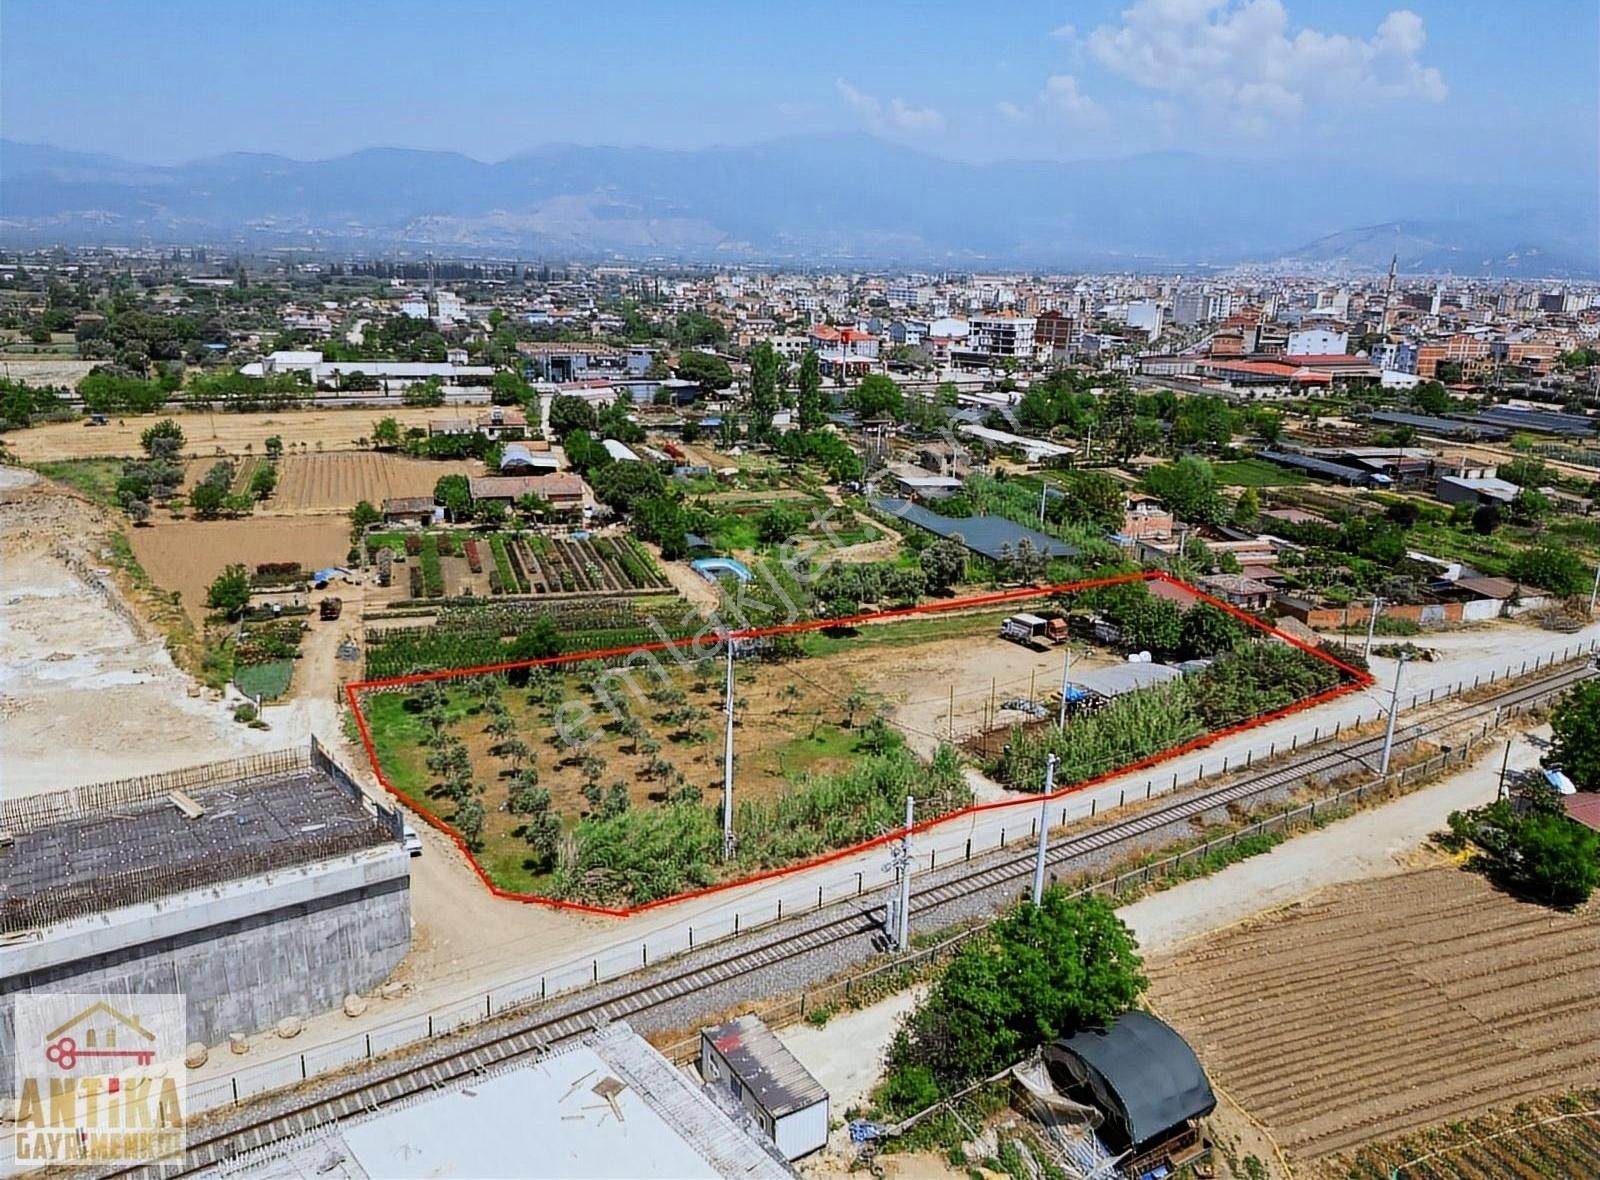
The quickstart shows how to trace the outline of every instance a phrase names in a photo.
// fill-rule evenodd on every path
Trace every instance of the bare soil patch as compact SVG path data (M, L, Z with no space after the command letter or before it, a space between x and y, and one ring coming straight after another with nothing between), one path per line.
M133 456L141 452L140 435L147 427L168 416L185 430L185 454L199 459L224 454L264 454L266 438L276 435L285 442L285 455L326 451L358 451L357 440L371 435L373 423L384 417L395 417L402 429L425 426L429 418L449 417L455 410L448 408L354 408L269 412L250 414L175 412L144 416L112 417L104 427L87 426L83 420L46 424L7 434L7 444L23 462L99 457Z
M338 517L250 517L223 521L170 520L127 531L136 557L155 584L179 592L185 607L196 621L204 620L206 588L227 565L238 562L252 569L259 562L298 561L307 569L343 564L349 548L349 524Z
M1600 909L1565 915L1503 895L1478 876L1447 866L1329 888L1305 901L1213 936L1150 965L1152 1006L1188 1037L1215 1080L1293 1156L1311 1160L1516 1101L1600 1082L1600 1044L1593 1033L1592 984L1600 970Z
M484 473L482 463L426 460L396 454L368 451L290 455L279 462L279 482L273 496L258 509L267 513L344 514L363 498L380 509L385 498L431 496L437 480L446 475L478 476Z

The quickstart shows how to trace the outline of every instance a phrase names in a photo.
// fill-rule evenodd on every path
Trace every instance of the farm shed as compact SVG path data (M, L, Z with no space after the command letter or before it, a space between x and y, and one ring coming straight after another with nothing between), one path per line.
M709 1086L728 1090L745 1108L751 1110L786 1158L792 1161L821 1148L827 1143L829 1119L829 1095L757 1015L749 1014L701 1032L700 1073Z
M1143 1011L1130 1011L1102 1030L1086 1030L1048 1045L1042 1053L1049 1073L1062 1092L1100 1108L1108 1115L1099 1135L1112 1149L1132 1151L1134 1158L1124 1170L1134 1176L1164 1161L1172 1170L1199 1157L1200 1137L1195 1122L1212 1112L1217 1103L1204 1071L1190 1046L1170 1025Z
M555 455L547 451L535 453L524 443L514 442L504 445L499 465L500 472L504 474L553 474L559 470L559 462Z
M386 523L398 523L422 525L434 522L442 516L442 508L436 506L431 496L385 498L382 507L382 515Z

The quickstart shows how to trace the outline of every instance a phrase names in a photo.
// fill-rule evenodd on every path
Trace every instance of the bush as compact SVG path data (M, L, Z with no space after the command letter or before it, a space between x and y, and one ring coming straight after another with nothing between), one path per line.
M1471 863L1505 887L1552 906L1571 909L1586 902L1600 882L1600 834L1567 818L1559 797L1541 786L1523 797L1520 809L1506 799L1466 812L1453 812L1447 821L1456 844L1472 843L1478 850Z

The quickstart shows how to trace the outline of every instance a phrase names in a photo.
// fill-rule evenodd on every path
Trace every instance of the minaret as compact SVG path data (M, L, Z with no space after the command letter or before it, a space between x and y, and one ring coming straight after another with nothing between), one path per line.
M1397 252L1392 255L1385 289L1382 318L1380 324L1380 332L1388 332L1392 301L1397 272Z

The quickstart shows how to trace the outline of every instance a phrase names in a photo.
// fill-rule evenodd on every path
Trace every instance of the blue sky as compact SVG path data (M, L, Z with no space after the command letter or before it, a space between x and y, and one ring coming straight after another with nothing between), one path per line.
M584 5L472 0L302 2L5 0L0 10L0 128L7 137L166 163L242 149L316 159L374 145L445 149L492 161L544 142L690 147L862 130L955 159L1094 158L1173 148L1231 157L1287 157L1341 152L1417 174L1470 172L1595 188L1597 121L1597 7L1593 0L1113 0L809 4L612 0Z

